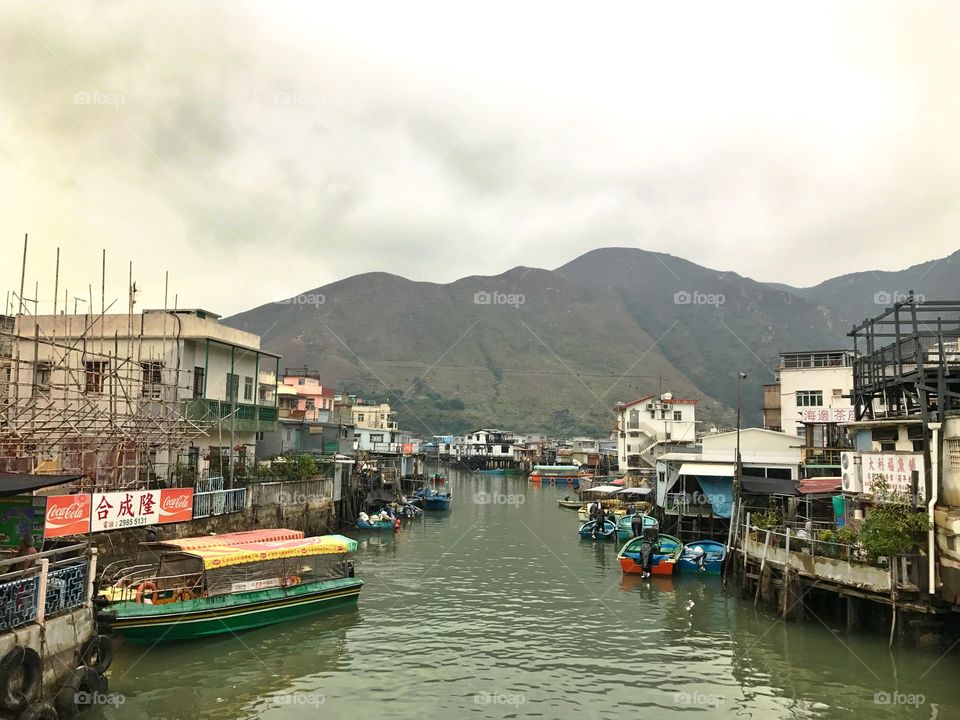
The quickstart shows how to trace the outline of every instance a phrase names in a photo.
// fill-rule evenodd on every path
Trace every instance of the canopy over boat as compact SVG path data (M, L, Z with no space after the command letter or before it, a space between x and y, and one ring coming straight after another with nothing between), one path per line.
M584 490L584 492L591 492L609 494L620 492L622 488L612 485L599 485L601 486L592 487L588 489Z
M265 561L308 556L340 554L356 551L358 545L357 541L340 535L325 536L255 543L238 546L221 545L194 549L186 552L202 560L204 569L213 569Z
M253 543L303 539L305 534L301 531L281 528L275 529L264 529L164 540L156 544L165 548L174 548L187 551L217 546L230 546L247 545Z
M534 471L563 472L578 472L580 468L576 465L535 465L533 469Z
M623 488L618 490L618 494L629 497L630 496L645 496L649 494L654 490L650 487L633 487L631 488Z

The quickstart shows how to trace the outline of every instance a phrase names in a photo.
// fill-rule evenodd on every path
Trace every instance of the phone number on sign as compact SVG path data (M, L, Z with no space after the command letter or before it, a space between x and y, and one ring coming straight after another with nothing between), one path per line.
M138 517L136 518L123 518L113 521L107 520L103 521L102 526L104 530L146 525L150 524L150 518L146 517Z

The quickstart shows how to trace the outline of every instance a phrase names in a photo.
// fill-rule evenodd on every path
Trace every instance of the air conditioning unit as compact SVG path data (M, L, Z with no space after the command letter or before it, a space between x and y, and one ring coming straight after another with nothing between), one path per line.
M646 405L646 409L648 410L652 410L654 407L654 403L647 403Z
M863 492L863 484L861 470L861 458L858 452L841 452L841 460L842 488L843 492L855 494Z

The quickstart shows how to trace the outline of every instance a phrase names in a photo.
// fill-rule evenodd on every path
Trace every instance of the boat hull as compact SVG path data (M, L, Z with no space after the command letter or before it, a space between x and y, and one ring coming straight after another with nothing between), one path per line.
M625 515L617 520L617 535L619 540L628 540L634 536L632 525L632 521L633 515ZM659 528L659 522L653 517L648 515L644 515L643 528Z
M596 539L611 540L616 538L616 525L612 521L604 520L604 529L596 534ZM590 539L594 539L593 530L596 521L589 521L581 526L578 532L581 538Z
M682 555L684 546L680 540L670 535L660 535L658 542L659 550L652 553L651 560L651 574L662 575L670 575L674 574L678 560ZM623 573L628 574L643 574L641 551L643 538L636 538L627 542L618 553L618 557Z
M673 575L676 567L676 562L667 556L655 554L651 562L651 574L656 575ZM623 574L642 574L643 570L641 562L630 557L620 557L619 560Z
M726 555L726 547L721 543L714 541L705 540L701 541L694 541L685 545L684 550L678 561L678 570L684 573L695 573L703 575L719 576L722 572L723 565ZM692 552L695 547L701 547L705 552L704 561L701 567L696 555Z
M447 510L450 506L450 497L444 497L432 496L423 498L423 506L425 510Z
M153 643L190 640L253 629L309 616L326 610L357 603L363 582L353 577L285 588L278 588L198 599L160 605L147 605L130 601L115 603L109 607L117 614L112 624L113 629L131 643Z
M369 523L361 520L357 522L357 529L363 531L372 531L391 532L399 528L399 521L379 521L375 523Z

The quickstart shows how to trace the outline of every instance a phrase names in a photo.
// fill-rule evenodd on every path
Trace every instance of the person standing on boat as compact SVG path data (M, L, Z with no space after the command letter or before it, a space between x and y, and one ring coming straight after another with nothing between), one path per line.
M633 537L639 537L643 534L644 517L640 514L634 514L631 520L631 528Z
M596 539L598 531L602 532L604 531L605 513L603 506L598 501L595 523L593 531L593 538Z

